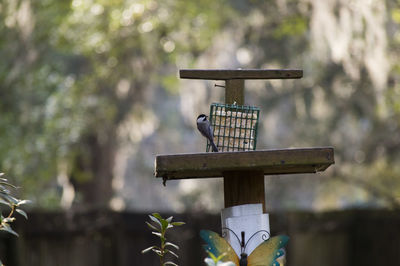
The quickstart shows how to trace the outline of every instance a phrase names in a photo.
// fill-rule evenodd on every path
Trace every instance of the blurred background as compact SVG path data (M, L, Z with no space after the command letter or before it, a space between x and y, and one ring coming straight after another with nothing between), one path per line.
M184 68L211 68L302 69L305 75L301 80L246 81L245 102L261 108L257 149L330 146L335 147L335 164L322 173L313 175L270 176L266 178L266 206L271 215L271 227L277 233L287 233L291 238L288 248L288 265L399 265L400 257L397 251L400 243L400 151L400 0L220 0L84 0L62 1L2 0L0 6L0 169L12 183L21 187L17 192L19 197L33 201L28 210L29 220L17 219L18 238L1 235L0 257L8 265L44 265L151 265L151 255L141 255L140 251L156 240L145 227L146 215L155 211L173 215L188 224L171 236L181 245L185 244L180 265L203 265L198 229L207 228L219 231L219 213L223 206L222 179L170 181L165 188L154 176L154 159L157 154L192 153L205 151L205 140L197 131L195 121L198 114L208 113L211 102L224 102L224 90L217 81L179 80L178 70Z

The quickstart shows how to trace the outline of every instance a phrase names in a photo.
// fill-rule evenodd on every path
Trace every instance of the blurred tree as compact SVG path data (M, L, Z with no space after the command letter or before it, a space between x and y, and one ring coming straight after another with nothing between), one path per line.
M129 118L139 122L150 108L147 90L159 83L161 78L175 73L174 63L178 57L186 57L190 63L196 55L206 48L215 33L223 23L223 18L217 12L224 1L158 1L144 0L106 1L102 0L84 1L55 1L5 0L0 5L0 33L3 37L0 41L0 99L0 143L0 156L1 168L24 180L17 181L29 191L41 206L57 206L61 196L66 207L76 198L87 205L107 205L112 195L112 182L115 154L118 144L118 128ZM54 189L56 180L64 195Z
M305 76L300 80L288 81L273 81L255 83L247 82L247 103L262 106L261 127L258 137L258 148L298 147L330 145L334 147L336 164L322 175L296 177L268 178L267 188L268 208L306 208L323 209L347 207L377 207L400 208L400 181L398 172L400 144L400 122L398 117L399 85L399 1L395 0L366 2L362 0L356 0L348 3L339 0L325 1L312 0L282 1L230 1L239 19L230 21L230 25L224 29L231 36L221 48L216 45L202 55L205 62L213 62L213 55L224 53L228 44L235 46L227 56L233 59L224 62L226 67L259 68L302 68ZM196 200L191 199L191 204L195 205ZM192 194L200 192L194 188Z
M394 208L400 208L400 183L398 167L400 160L399 79L399 32L400 12L398 0L365 2L360 0L350 2L309 0L305 1L247 1L247 9L240 8L244 16L238 28L245 35L238 47L252 53L247 64L257 68L284 68L301 66L304 70L304 78L287 86L269 83L259 96L265 110L269 110L281 124L288 125L282 130L275 130L278 136L265 144L269 146L309 146L330 145L335 147L335 157L337 164L329 173L334 179L322 182L323 186L315 179L311 178L307 190L314 188L313 207L324 208L354 205L358 202L365 206L384 206ZM274 132L273 125L266 120L263 123L271 125L262 136ZM299 189L298 181L291 180L293 189L289 193ZM282 202L291 195L275 195L278 201ZM366 192L360 196L356 191L360 188ZM338 180L342 180L342 186L336 186ZM354 185L355 189L349 189L349 185Z
M210 100L210 94L196 89L178 86L175 68L197 67L304 68L304 78L296 81L267 81L264 89L250 90L247 96L252 104L262 106L263 123L258 142L260 148L277 147L333 145L337 164L327 174L335 178L321 181L312 178L301 186L296 178L271 185L270 195L278 207L299 206L298 194L307 195L307 204L317 208L341 207L359 203L376 206L398 207L400 188L398 174L400 139L399 35L400 19L399 0L362 1L274 0L221 1L201 0L136 1L128 0L55 1L5 0L0 3L0 97L0 168L21 180L17 180L40 206L58 206L60 201L66 208L74 201L94 205L107 205L113 193L112 184L116 157L123 138L128 138L136 154L135 166L145 165L148 155L146 137L163 138L169 143L193 142L194 137L182 133L193 115L184 107L190 105L198 112L199 105ZM181 113L173 113L184 118L170 118L160 106L171 95L178 95ZM193 195L184 195L189 206L199 205ZM207 196L197 190L201 186L192 186L194 193L202 194L198 201ZM182 132L176 130L169 134L172 127L183 127ZM165 150L171 147L163 143Z

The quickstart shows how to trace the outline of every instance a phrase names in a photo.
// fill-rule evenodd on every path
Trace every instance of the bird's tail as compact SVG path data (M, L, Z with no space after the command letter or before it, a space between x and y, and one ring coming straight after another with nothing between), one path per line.
M210 142L212 149L213 152L218 152L218 149L213 140L211 138Z

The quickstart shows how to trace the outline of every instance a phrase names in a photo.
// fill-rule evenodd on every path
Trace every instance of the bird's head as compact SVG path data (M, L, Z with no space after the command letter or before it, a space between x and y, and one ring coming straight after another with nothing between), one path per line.
M200 122L204 121L208 118L207 117L205 114L201 114L197 117L197 121Z

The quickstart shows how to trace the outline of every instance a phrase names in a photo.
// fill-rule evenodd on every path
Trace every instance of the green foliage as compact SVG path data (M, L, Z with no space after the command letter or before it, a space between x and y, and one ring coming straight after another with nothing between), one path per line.
M400 45L400 20L398 0L382 1L375 1L373 6L365 6L367 11L362 14L338 1L333 5L323 1L285 1L284 5L277 1L252 1L246 14L241 17L241 24L237 27L236 32L245 32L244 38L240 40L239 47L246 47L252 54L253 59L249 66L257 68L300 68L304 70L304 76L301 80L267 83L264 90L258 88L253 95L254 103L261 105L264 131L259 132L258 147L299 147L331 145L335 148L335 165L324 174L335 178L319 180L317 186L314 177L307 177L301 180L282 181L278 186L267 186L272 199L276 199L275 206L282 208L298 208L300 200L292 195L309 193L313 195L313 203L307 206L318 210L347 207L372 207L399 208L400 204L397 166L400 162L400 144L399 140L400 118L400 70ZM269 121L273 116L280 125L291 125L280 130L275 130L275 124ZM377 38L383 42L372 42L370 38ZM303 192L298 191L302 186L307 187ZM363 5L363 0L358 0L354 2Z
M273 36L278 39L281 39L285 37L292 38L297 35L301 35L307 32L307 18L303 16L298 15L294 15L294 16L286 18L274 31Z
M77 198L85 200L85 194L99 194L92 201L105 205L109 201L112 180L116 151L123 141L130 140L135 153L144 137L141 131L132 142L130 133L121 134L132 122L137 129L149 117L160 117L171 110L155 110L164 102L174 103L180 91L176 77L176 69L195 67L196 60L210 47L214 49L202 64L219 64L217 55L224 54L224 65L235 62L236 47L249 52L251 61L239 68L304 68L304 78L300 80L265 83L266 87L246 91L248 102L263 108L265 131L259 133L259 147L278 147L331 145L335 147L336 167L328 174L344 178L343 187L353 183L353 179L367 175L369 187L382 184L385 178L392 179L390 171L377 171L378 159L383 158L389 169L400 163L398 134L400 126L400 30L399 0L375 1L373 5L365 5L359 0L353 4L365 7L363 13L340 1L245 1L179 0L157 1L150 0L86 1L79 0L59 1L55 0L25 1L3 0L0 4L0 151L0 168L19 179L12 181L26 188L24 197L33 199L41 207L58 207L62 196L62 185L57 177L66 176L76 191ZM167 131L169 126L186 128L188 124L169 123L183 119L161 117L160 127ZM272 189L278 202L300 193L292 193L287 189ZM200 92L193 95L193 103L202 102L203 98L214 94ZM388 187L383 191L391 191L391 197L400 194L400 187ZM389 82L380 87L374 84L374 75ZM348 163L358 171L345 171L340 166L342 162ZM322 202L327 198L325 194L314 202ZM393 203L384 193L379 197ZM278 121L281 126L271 125L272 120ZM174 135L178 140L185 139L183 135ZM335 194L336 200L338 193L331 189L325 189ZM384 13L384 24L379 16ZM308 190L316 187L304 185ZM176 116L183 115L176 110Z
M218 13L225 1L198 0L194 1L167 1L133 0L111 1L98 0L88 1L58 1L54 0L36 1L17 1L5 0L0 3L0 55L1 59L0 66L0 167L12 175L22 178L16 181L26 188L26 192L42 207L56 207L61 195L55 181L55 176L66 175L75 186L77 193L87 194L111 188L112 173L102 169L113 169L114 151L118 147L117 134L120 126L128 119L134 119L140 124L142 113L133 110L152 113L151 106L144 103L144 92L162 82L166 85L168 94L177 94L172 87L176 80L170 78L176 71L176 64L182 60L192 63L196 55L208 47L212 38L220 28L225 18ZM99 193L97 204L107 204L109 194ZM95 177L100 179L104 176L105 181L94 181ZM91 192L85 191L83 187L90 187Z
M15 221L15 213L19 213L21 215L26 219L29 219L25 211L21 209L21 205L22 206L31 202L28 200L21 200L14 197L10 189L17 189L17 187L9 183L7 179L3 178L4 173L0 173L0 204L9 207L9 212L3 216L3 211L1 208L0 219L0 231L4 231L13 235L18 236L18 234L11 228L11 223ZM0 265L3 265L1 261L0 260Z
M178 265L171 261L166 261L166 255L170 254L177 258L178 258L178 255L170 249L178 250L179 248L177 245L167 241L166 235L167 229L171 229L175 226L180 226L186 223L182 222L172 222L173 217L172 216L166 219L162 218L161 214L155 213L151 214L153 215L149 215L151 222L146 222L147 226L152 230L152 234L157 236L160 240L160 246L152 246L142 250L142 254L152 251L158 255L160 260L160 266L169 265Z

